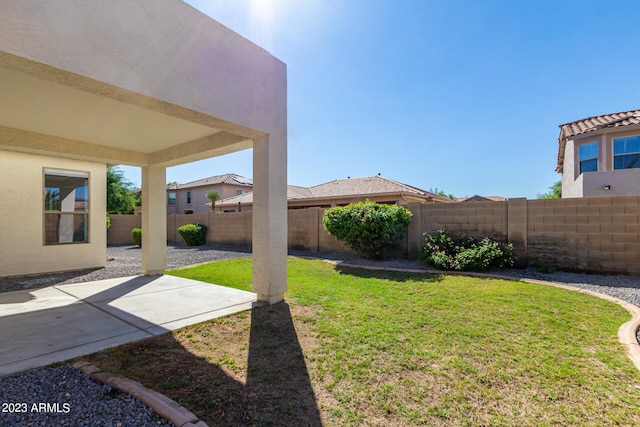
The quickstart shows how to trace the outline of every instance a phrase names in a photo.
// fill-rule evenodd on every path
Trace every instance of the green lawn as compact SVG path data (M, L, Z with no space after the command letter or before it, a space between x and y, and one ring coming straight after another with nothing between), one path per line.
M305 417L312 426L322 420L323 425L450 426L640 425L640 376L616 337L619 326L631 318L628 312L616 304L576 292L522 282L443 275L435 276L341 269L327 263L291 258L288 265L289 283L286 311L273 307L251 314L244 313L182 329L171 335L180 350L190 354L225 373L222 378L235 378L233 392L224 387L190 390L178 379L168 387L153 383L152 374L144 370L149 361L122 360L109 366L134 377L183 403L212 425L294 425ZM249 290L251 281L251 259L212 263L169 273L174 275ZM232 392L248 398L269 392L273 392L266 411L253 404L240 416ZM295 384L302 396L305 385L313 401L294 405L286 383ZM284 345L297 339L297 347L285 350L288 355L299 351L300 364L285 358ZM290 314L292 335L280 337ZM267 361L290 364L270 372ZM163 357L158 349L150 367ZM209 404L198 404L204 398Z

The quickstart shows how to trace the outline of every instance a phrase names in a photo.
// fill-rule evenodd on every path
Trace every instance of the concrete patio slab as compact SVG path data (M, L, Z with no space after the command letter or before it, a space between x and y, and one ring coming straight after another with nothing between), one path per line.
M0 295L0 376L46 365L156 335L185 326L233 313L250 309L256 300L256 294L171 276L140 276L69 285L64 285L37 290L11 292Z

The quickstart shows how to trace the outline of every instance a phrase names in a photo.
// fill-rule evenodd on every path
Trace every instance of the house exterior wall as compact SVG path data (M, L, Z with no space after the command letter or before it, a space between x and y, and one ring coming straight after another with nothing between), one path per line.
M286 107L286 65L263 49L180 0L99 0L88 2L61 0L21 0L18 8L14 0L0 0L0 28L22 30L4 31L0 41L0 50L63 70L157 99L223 120L226 131L231 131L234 124L272 134L286 129L286 117L281 116Z
M640 135L640 129L628 130L624 128L614 128L596 132L592 132L566 141L562 178L562 198L568 198L606 196L627 195L640 194L640 168L614 170L613 142L614 138ZM598 170L593 172L587 172L580 174L579 147L584 143L598 142ZM606 185L610 189L605 189Z
M0 147L8 150L112 164L141 166L143 199L142 218L143 238L152 243L143 246L143 267L146 275L161 272L166 253L157 243L166 241L166 181L160 182L168 167L253 148L253 177L256 181L253 229L253 288L261 301L276 302L283 298L286 287L287 76L286 65L263 49L180 0L98 0L87 2L72 0L0 0L0 87L9 95L1 98ZM25 103L32 98L39 102Z
M104 266L106 262L106 228L105 223L106 201L106 164L50 157L7 151L0 151L0 183L11 183L3 186L2 219L0 223L0 235L2 239L0 246L0 277L84 269ZM44 246L44 168L89 172L89 243L50 245Z
M207 198L207 193L212 190L218 191L221 195L221 199L236 196L236 191L251 191L251 187L228 184L215 184L213 185L201 186L189 188L183 188L175 190L167 190L167 193L176 191L177 201L176 205L167 205L167 210L169 214L183 214L185 209L191 209L196 213L206 213L212 210L205 205L211 201ZM188 192L191 192L191 204L188 203ZM228 209L237 209L237 205L236 207ZM216 210L218 210L216 204Z

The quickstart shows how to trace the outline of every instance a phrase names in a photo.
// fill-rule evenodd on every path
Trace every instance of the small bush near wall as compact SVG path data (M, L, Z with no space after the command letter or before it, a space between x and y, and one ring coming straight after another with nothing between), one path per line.
M331 208L326 210L322 219L325 230L339 240L343 240L350 248L370 259L381 259L391 251L406 234L407 227L411 220L412 214L406 208L396 205L392 206L375 203L367 201L340 207Z
M425 233L425 245L422 250L421 257L426 263L439 269L448 270L473 271L482 271L494 268L512 267L516 259L512 253L513 248L511 244L505 245L487 237L480 240L469 237L455 235L446 230L440 230L430 233Z
M141 238L142 232L141 228L133 228L132 232L131 233L131 237L133 241L133 243L141 247Z
M539 272L545 274L552 274L556 272L557 270L555 266L550 262L544 259L539 259L534 262L533 267Z
M194 213L193 209L184 209L184 214L192 214Z
M178 228L178 231L188 246L195 246L204 245L206 242L206 236L207 228L205 225L197 224L187 224Z

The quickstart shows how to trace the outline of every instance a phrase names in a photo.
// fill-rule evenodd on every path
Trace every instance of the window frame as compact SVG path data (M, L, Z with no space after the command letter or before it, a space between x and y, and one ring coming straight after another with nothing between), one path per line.
M640 144L639 144L638 149L639 151L626 151L622 153L616 153L616 142L621 140L634 139L638 139L638 142L640 143L640 135L630 135L626 136L620 136L612 138L612 170L620 170L635 169L640 168L640 160L636 161L637 166L620 168L616 167L616 158L621 158L626 156L635 155L640 158Z
M592 141L578 145L577 149L578 171L578 175L589 172L597 172L600 170L599 166L599 162L600 154L599 156L600 145L600 141ZM588 146L593 146L594 144L596 148L595 153L596 153L595 157L588 157L583 159L581 151ZM590 162L595 161L595 170L583 170L583 163Z
M191 196L191 191L187 191L187 196L186 194L187 200L187 204L190 205L191 205L192 201Z
M83 171L48 167L42 167L42 203L41 207L43 214L42 234L43 246L57 246L66 245L87 244L91 243L91 206L92 202L91 191L91 173L87 171ZM73 210L64 209L62 201L61 200L59 209L51 209L51 202L47 203L47 189L53 187L47 187L47 176L56 176L70 178L77 178L84 179L86 184L82 187L86 188L84 210L77 210L75 199L73 205ZM47 217L56 214L59 218L57 224L60 224L60 220L64 216L73 215L74 233L70 241L60 241L59 228L57 231L57 241L51 241L47 239L48 232L47 227L48 222ZM82 217L83 240L75 240L76 232L75 228L76 220L78 216Z
M167 193L167 205L170 206L177 206L177 192L173 191L171 191ZM173 198L171 197L173 194ZM173 203L170 202L173 201Z

